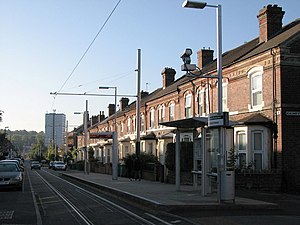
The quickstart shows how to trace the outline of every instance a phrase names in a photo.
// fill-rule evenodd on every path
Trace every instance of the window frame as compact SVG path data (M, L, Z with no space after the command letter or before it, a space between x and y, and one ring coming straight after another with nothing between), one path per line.
M193 94L190 93L186 94L184 99L185 101L185 105L184 103L185 109L185 118L191 118L192 116L192 95Z
M261 66L257 66L255 67L254 67L248 71L249 85L250 83L249 89L250 93L250 102L249 107L250 111L253 110L251 111L261 110L264 105L263 96L263 67ZM255 99L257 99L258 94L260 95L260 99L259 103L255 103Z

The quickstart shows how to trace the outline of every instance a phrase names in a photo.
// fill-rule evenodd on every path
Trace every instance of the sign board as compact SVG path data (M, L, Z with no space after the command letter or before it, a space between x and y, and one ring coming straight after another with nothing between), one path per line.
M92 139L112 139L113 135L113 132L97 132L95 133L89 133L89 138Z
M286 111L286 115L289 116L300 116L300 111Z
M217 127L228 126L229 124L229 117L228 112L224 112L220 113L213 113L209 114L208 119L208 127Z

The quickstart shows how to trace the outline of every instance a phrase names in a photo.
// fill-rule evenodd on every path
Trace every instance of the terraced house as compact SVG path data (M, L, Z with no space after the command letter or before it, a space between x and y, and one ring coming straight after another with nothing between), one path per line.
M300 20L298 19L283 26L282 21L285 12L278 5L269 5L261 9L257 15L259 36L223 54L223 84L222 88L223 98L223 111L229 112L230 120L235 122L233 129L233 135L234 148L238 156L237 165L249 167L256 171L279 170L282 176L280 185L283 190L293 192L300 192L300 79ZM202 78L186 74L175 80L176 71L171 68L164 68L161 74L162 86L151 93L143 92L141 102L141 151L151 153L159 158L160 162L164 165L164 157L167 143L174 142L174 128L162 126L162 122L177 120L193 117L206 117L211 113L218 111L218 82L214 79ZM117 113L118 154L121 160L126 154L135 153L136 129L136 102L129 104L128 98L121 98L120 107ZM216 75L216 61L213 57L213 49L201 49L198 53L198 63L199 71L193 71L197 75L203 74ZM104 162L110 163L112 144L110 139L89 139L89 145L95 149L95 157ZM114 105L110 105L109 116L89 127L89 132L113 131ZM181 141L193 141L192 133L181 133ZM201 137L201 129L197 130ZM248 32L245 30L237 32Z

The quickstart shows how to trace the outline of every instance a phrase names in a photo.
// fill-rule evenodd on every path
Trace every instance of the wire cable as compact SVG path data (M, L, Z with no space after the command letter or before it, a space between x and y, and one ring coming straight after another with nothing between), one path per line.
M111 17L120 3L122 1L120 0L119 0L107 18L101 27L92 41L89 45L87 49L86 49L84 53L79 60L69 75L65 81L62 85L60 89L55 93L59 93L64 87L68 81L72 76L79 65L85 56L88 52L99 35ZM52 108L53 108L54 102L53 100ZM56 94L54 97L54 101L56 96Z

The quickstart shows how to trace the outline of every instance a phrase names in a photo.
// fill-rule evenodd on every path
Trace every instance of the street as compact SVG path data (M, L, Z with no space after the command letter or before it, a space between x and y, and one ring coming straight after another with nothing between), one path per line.
M8 190L1 190L0 193L1 202L0 207L0 224L36 224L41 225L64 224L173 224L228 225L246 225L251 224L264 225L268 224L277 225L296 225L300 224L300 197L292 195L273 193L261 193L245 191L237 191L238 196L276 203L279 207L275 210L265 209L261 210L249 209L201 210L183 210L163 212L156 209L143 206L124 200L102 192L97 188L87 184L62 176L62 171L54 171L45 167L40 170L30 170L29 166L27 161L25 168L24 179L24 186L22 191Z
M128 204L119 200L102 194L95 188L87 186L83 184L72 182L61 178L61 172L51 170L45 167L40 170L31 170L26 162L26 169L24 175L24 187L22 192L2 190L0 193L1 200L0 213L0 224L36 224L40 225L65 224L172 224L172 221L176 221L177 224L190 224L185 221L181 221L172 215L164 215Z

